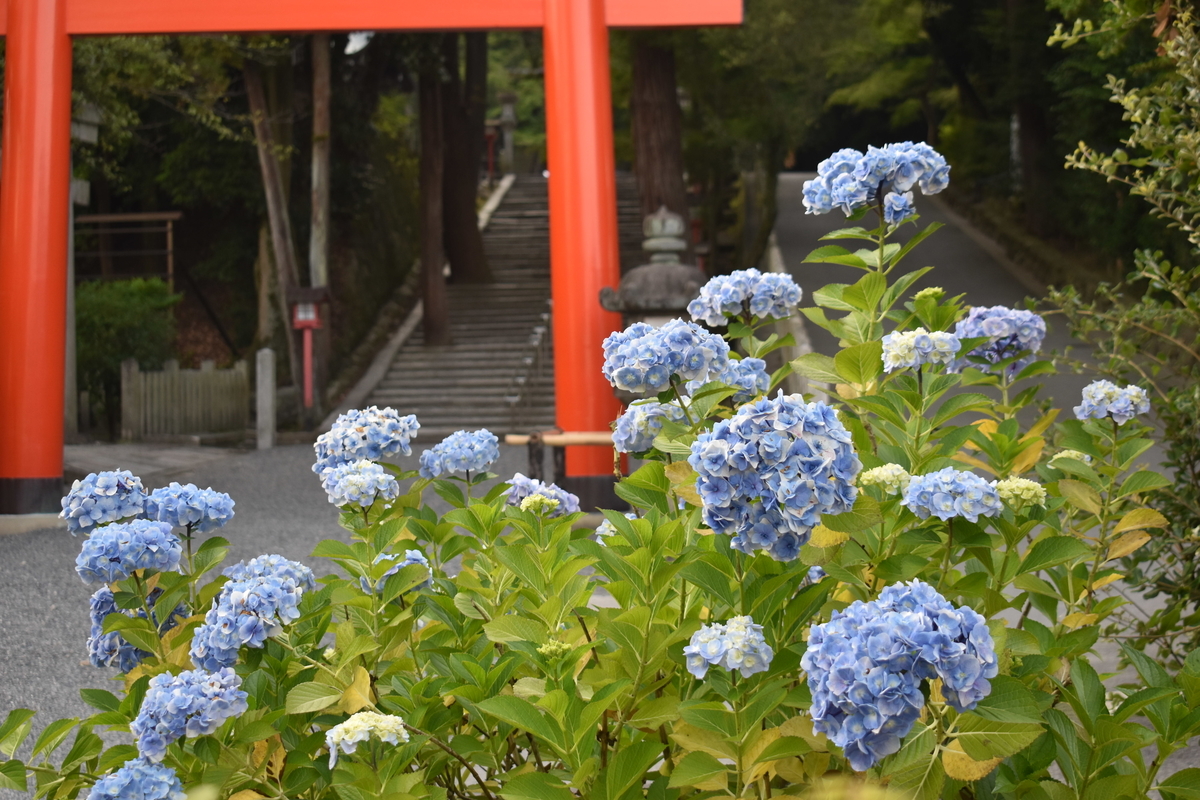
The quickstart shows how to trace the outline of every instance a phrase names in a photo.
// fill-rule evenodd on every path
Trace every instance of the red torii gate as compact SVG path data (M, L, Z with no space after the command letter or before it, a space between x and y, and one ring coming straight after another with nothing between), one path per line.
M619 271L607 27L653 27L739 24L742 18L742 0L356 0L9 0L0 0L0 33L7 36L0 199L0 515L57 512L61 493L71 97L71 37L80 35L305 32L377 30L543 29L548 146L554 347L556 354L557 424L566 431L605 430L619 407L601 373L601 340L622 323L619 316L599 308L599 289L619 283ZM601 475L611 471L611 450L575 446L567 451L569 475Z

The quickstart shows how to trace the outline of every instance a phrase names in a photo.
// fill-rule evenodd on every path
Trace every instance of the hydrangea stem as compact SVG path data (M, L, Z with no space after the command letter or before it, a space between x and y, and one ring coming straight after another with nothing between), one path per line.
M943 560L942 568L937 587L939 594L942 593L951 566L953 543L953 516L947 520L947 537L946 548Z

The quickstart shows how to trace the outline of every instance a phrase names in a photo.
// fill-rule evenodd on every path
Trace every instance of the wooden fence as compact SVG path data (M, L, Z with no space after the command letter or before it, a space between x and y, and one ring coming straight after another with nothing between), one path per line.
M243 432L249 424L250 394L247 364L240 360L230 369L216 370L212 361L203 362L199 370L179 369L177 360L168 360L163 371L142 372L136 360L128 359L122 362L121 385L122 409L122 439L132 441L167 438L190 435L230 432Z

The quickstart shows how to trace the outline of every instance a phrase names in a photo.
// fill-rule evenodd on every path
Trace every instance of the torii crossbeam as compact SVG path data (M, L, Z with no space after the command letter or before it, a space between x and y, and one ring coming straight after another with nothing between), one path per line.
M619 283L619 269L607 27L721 26L741 23L741 0L355 0L0 0L0 32L7 36L0 199L0 515L56 512L61 494L71 99L71 37L88 35L295 32L393 30L543 29L548 156L557 425L567 431L605 430L619 408L601 373L603 337L620 325L619 316L599 308L599 289ZM611 471L611 451L596 447L568 448L567 471L572 476L601 475Z

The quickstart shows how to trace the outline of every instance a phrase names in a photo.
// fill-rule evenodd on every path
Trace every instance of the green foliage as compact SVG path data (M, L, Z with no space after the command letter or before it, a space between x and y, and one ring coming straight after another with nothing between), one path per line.
M963 315L961 302L936 291L910 292L916 275L897 269L910 251L889 242L896 225L831 233L860 248L821 247L809 258L857 265L863 278L815 291L807 316L843 340L838 357L793 365L830 378L839 415L867 468L892 462L917 475L957 463L997 477L1038 479L1048 494L1040 501L1009 501L1000 514L977 520L920 518L894 493L865 480L851 512L824 518L795 562L732 550L729 539L703 527L695 473L682 456L701 433L736 412L726 388L714 382L688 398L672 387L659 398L683 403L687 421L666 424L646 462L617 487L638 518L606 512L612 532L599 542L578 526L582 514L554 518L508 505L501 486L479 497L483 476L434 482L394 468L406 492L390 503L347 509L340 520L347 535L320 543L312 555L337 567L300 601L299 617L256 648L242 647L237 667L250 709L212 733L170 744L165 761L189 788L207 785L221 798L536 800L801 796L830 791L824 776L852 771L838 746L812 729L813 696L800 665L810 629L856 601L874 600L886 585L916 577L987 618L1000 672L977 707L961 712L946 702L938 680L921 680L922 715L899 749L860 777L923 800L956 797L1061 799L1194 797L1200 790L1194 770L1158 779L1165 760L1200 733L1200 655L1192 654L1176 677L1136 648L1124 648L1144 686L1111 699L1088 656L1122 600L1098 591L1120 577L1113 565L1168 522L1145 502L1167 480L1138 464L1151 442L1143 425L1099 420L1058 422L1058 409L1037 407L1036 377L1051 368L1036 361L1017 374L978 361L958 372L922 367L883 372L880 338L885 328L947 330ZM46 725L26 759L0 763L0 785L19 788L32 777L37 797L71 797L134 754L129 744L106 747L100 733L124 733L137 715L151 676L187 668L190 638L225 579L206 582L229 548L214 536L186 559L183 573L136 575L111 587L118 602L137 608L158 588L162 603L184 602L190 615L164 634L145 620L112 613L104 624L150 654L125 677L122 694L88 691L83 697L98 713ZM687 670L683 648L701 624L751 615L775 653L765 670L746 676L718 665L698 680ZM396 746L369 739L328 766L325 733L363 709L401 717L410 740ZM0 752L11 759L30 735L32 713L18 709L0 727ZM727 334L748 356L780 345L738 319ZM418 547L432 566L407 565L372 593L392 562L379 556ZM1049 458L1050 448L1078 450L1092 459ZM426 502L430 492L452 507L441 515ZM824 564L825 578L808 580L810 563Z
M1149 597L1165 597L1167 605L1147 620L1129 619L1143 637L1136 640L1140 647L1152 646L1179 666L1184 656L1200 642L1200 603L1196 567L1196 532L1200 527L1200 433L1196 420L1198 397L1194 384L1200 373L1200 261L1200 114L1191 98L1200 88L1200 33L1191 17L1184 15L1173 22L1172 35L1163 42L1165 68L1160 80L1144 88L1130 88L1126 81L1109 75L1108 88L1132 129L1120 147L1106 154L1084 143L1067 159L1068 166L1097 174L1128 187L1131 194L1144 198L1161 218L1185 234L1191 245L1188 265L1174 265L1160 252L1141 251L1135 254L1136 267L1122 284L1100 286L1094 299L1086 300L1070 287L1053 292L1051 298L1065 312L1074 334L1094 344L1095 357L1104 373L1152 385L1155 410L1165 430L1166 464L1174 473L1173 486L1158 493L1153 503L1172 523L1165 533L1127 561L1130 580ZM1101 25L1080 22L1071 33L1058 36L1068 45L1085 36L1112 32L1142 21L1146 14L1135 5L1116 4L1113 18Z
M174 322L171 309L180 296L171 294L164 282L157 278L139 279L83 282L76 286L76 347L80 388L113 403L120 396L120 363L127 358L136 358L143 369L157 369L170 357L174 338Z

